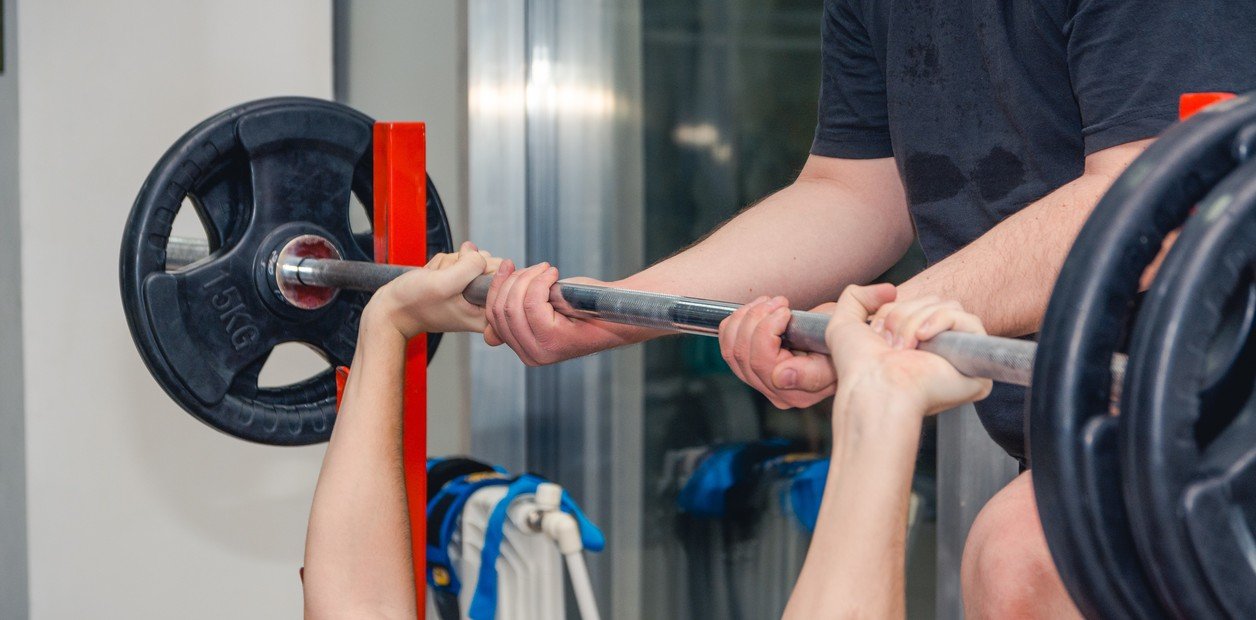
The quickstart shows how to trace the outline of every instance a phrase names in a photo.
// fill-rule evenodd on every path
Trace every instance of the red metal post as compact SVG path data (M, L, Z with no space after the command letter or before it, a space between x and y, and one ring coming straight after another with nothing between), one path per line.
M1235 98L1236 94L1225 92L1199 92L1197 93L1185 93L1180 95L1179 106L1179 120L1185 120L1192 116L1199 111L1209 106L1222 101Z
M347 382L349 373L349 367L345 366L340 366L335 369L336 389L336 408L338 412L342 401Z
M374 127L374 254L376 262L413 266L423 265L426 260L426 209L425 124L416 122L379 122ZM426 466L426 337L421 335L409 341L404 386L403 439L403 459L409 515L418 614L421 618L425 612Z

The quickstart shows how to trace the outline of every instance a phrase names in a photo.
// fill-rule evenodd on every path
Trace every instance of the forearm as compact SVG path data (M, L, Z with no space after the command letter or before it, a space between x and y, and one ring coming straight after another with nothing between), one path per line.
M969 311L981 318L988 332L995 335L1020 336L1037 331L1051 291L1065 258L1081 228L1103 195L1128 164L1150 144L1150 139L1113 147L1091 155L1087 160L1086 171L1080 176L1003 221L967 246L929 268L899 287L899 300L931 295L958 301Z
M738 215L697 244L617 284L629 288L745 303L761 295L784 295L797 307L811 307L824 301L832 301L847 283L865 282L885 270L901 257L910 243L912 231L906 209L881 208L861 205L860 195L835 182L802 178Z
M307 617L333 617L366 612L381 617L414 618L414 583L401 455L402 448L401 413L406 339L369 305L362 318L357 351L315 492L307 537L304 580Z
M903 617L905 612L904 575L908 501L923 412L915 405L897 399L883 391L865 391L857 386L843 386L836 396L833 416L835 442L830 470L817 521L817 526L801 573L786 610L785 618L854 617Z
M1052 287L1073 240L1108 185L1106 178L1082 176L1008 218L970 244L900 286L900 300L932 295L958 301L968 310L980 317L990 334L1016 336L1036 332Z

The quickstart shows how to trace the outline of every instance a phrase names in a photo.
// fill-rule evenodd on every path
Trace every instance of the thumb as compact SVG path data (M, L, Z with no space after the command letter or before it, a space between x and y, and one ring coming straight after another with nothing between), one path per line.
M866 322L869 316L877 311L882 305L895 300L897 291L892 284L882 283L868 286L848 286L839 299L834 310L834 317L855 322Z
M456 259L452 264L438 272L445 278L445 282L452 288L456 288L460 291L466 287L472 280L484 273L487 263L486 259L476 251L468 251L464 250L456 255Z
M501 345L505 342L498 334L492 326L488 324L483 331L483 338L486 344L491 347L496 347Z
M828 357L817 354L809 354L802 356L797 356L783 361L777 365L772 374L772 381L777 389L797 390L814 393L827 390L835 384L836 378L832 363Z

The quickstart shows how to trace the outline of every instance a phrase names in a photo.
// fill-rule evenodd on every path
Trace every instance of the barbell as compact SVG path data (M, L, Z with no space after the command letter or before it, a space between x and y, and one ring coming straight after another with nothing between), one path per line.
M595 285L560 282L552 287L551 296L557 311L572 318L593 318L616 323L693 335L717 336L720 323L741 306L734 303ZM314 309L332 301L335 289L372 292L413 268L341 259L328 241L311 235L296 238L272 254L267 263L267 275L274 279L274 293L297 308ZM954 332L948 332L920 345L921 349L940 355L965 374L1023 386L1029 386L1036 344L1031 341ZM790 350L829 354L824 334L830 315L794 310L782 340ZM174 260L168 259L167 267L183 268L208 256L208 245L203 239L171 238L167 247ZM480 276L466 288L462 296L473 305L485 306L492 276ZM1123 376L1127 356L1119 354L1113 356L1112 371L1117 378Z
M1256 409L1252 396L1256 310L1256 169L1249 159L1256 140L1256 101L1239 96L1170 129L1115 182L1077 238L1050 299L1039 342L947 332L922 345L967 374L1032 387L1027 427L1039 510L1053 556L1071 596L1088 617L1256 617L1256 561L1252 531L1256 516ZM333 365L348 365L356 345L357 321L369 294L411 268L370 262L372 243L349 224L350 195L371 205L371 119L346 107L313 99L281 98L248 103L210 118L177 141L148 176L128 219L121 260L123 302L133 338L152 375L183 409L228 434L260 443L294 445L327 440L334 420L335 388L330 370L295 385L259 388L256 376L277 343L302 342L318 350ZM550 292L560 313L668 331L712 335L737 304L561 281ZM825 353L825 314L794 311L783 340L794 350ZM442 204L428 180L428 254L453 250ZM1138 311L1138 281L1168 232L1185 226ZM171 223L186 198L207 231L204 240L170 238ZM484 305L490 277L476 279L463 294L472 303ZM1129 356L1119 351L1132 333Z

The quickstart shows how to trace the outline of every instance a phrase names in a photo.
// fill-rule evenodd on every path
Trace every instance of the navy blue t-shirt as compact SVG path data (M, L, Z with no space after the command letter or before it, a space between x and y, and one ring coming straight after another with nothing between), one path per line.
M815 155L844 158L894 157L906 189L909 207L927 261L932 265L976 239L1005 218L1082 174L1085 156L1115 145L1153 137L1176 120L1180 93L1208 91L1244 92L1256 88L1256 0L825 0L823 28L823 69L817 130L811 152ZM994 393L977 408L992 438L1014 457L1024 460L1024 389L997 384Z

